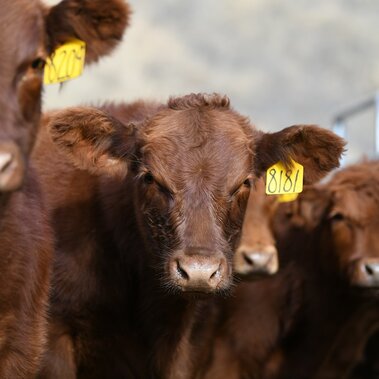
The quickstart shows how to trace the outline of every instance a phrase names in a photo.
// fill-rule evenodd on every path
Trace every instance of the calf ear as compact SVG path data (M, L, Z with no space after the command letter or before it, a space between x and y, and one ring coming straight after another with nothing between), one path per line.
M135 150L136 146L136 129L133 124L125 125L106 113L94 108L80 107L76 107L57 112L49 115L48 120L48 129L53 141L56 145L72 162L78 168L87 170L96 174L104 173L108 175L126 176L128 169L128 162Z
M291 158L304 166L304 183L309 184L314 182L323 177L333 169L339 167L339 161L341 156L344 151L345 141L329 130L313 125L296 125L284 129L275 133L262 133L259 135L256 147L256 160L255 165L258 174L262 174L272 165L279 161L283 162L286 166L291 167Z
M55 6L51 7L47 14L46 23L47 31L49 38L49 50L51 52L59 45L73 38L77 38L86 42L86 63L96 62L100 57L109 54L121 40L125 29L129 22L130 10L129 6L122 0L64 0Z

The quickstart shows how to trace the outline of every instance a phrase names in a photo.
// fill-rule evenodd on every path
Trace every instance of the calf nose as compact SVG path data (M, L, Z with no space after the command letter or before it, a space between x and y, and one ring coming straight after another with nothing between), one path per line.
M25 170L23 157L19 148L14 142L0 142L0 191L5 192L12 191L18 189L22 184Z
M177 283L184 291L205 292L211 292L217 289L225 276L226 271L226 263L224 259L216 257L206 257L194 255L188 256L185 255L176 259L171 266L171 273Z
M277 272L279 264L278 263L278 256L277 251L275 247L271 245L258 248L254 248L247 246L242 245L236 252L234 259L234 270L237 274L244 275L271 275Z
M369 287L379 287L379 259L365 259L360 262L360 268L361 276L360 274L361 281L361 285Z

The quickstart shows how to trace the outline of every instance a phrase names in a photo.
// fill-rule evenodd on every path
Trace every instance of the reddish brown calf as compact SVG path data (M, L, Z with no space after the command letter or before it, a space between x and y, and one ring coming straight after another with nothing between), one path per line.
M374 161L354 165L338 172L328 183L310 188L286 212L297 233L308 234L310 239L308 250L306 254L294 245L290 248L299 262L302 256L308 256L308 262L302 259L304 270L309 277L307 301L313 311L305 314L306 331L288 352L288 357L283 369L288 378L300 378L318 368L317 378L349 377L349 373L364 353L364 346L370 336L379 326L366 320L375 320L379 315L379 284L377 270L379 263L378 237L377 232L379 224L379 163ZM334 353L329 353L330 346L334 346ZM331 354L335 359L327 358ZM374 357L379 357L377 350Z
M367 162L339 171L328 183L310 187L295 202L279 205L273 221L282 267L277 276L257 282L240 284L235 290L234 297L223 302L225 318L221 320L216 333L217 339L213 353L213 360L205 378L210 379L257 377L263 378L299 379L310 378L320 379L373 378L379 352L376 338L369 339L379 329L379 302L375 268L377 263L377 229L379 209L378 189L379 185L379 162ZM228 369L223 362L232 362ZM370 376L359 376L370 371Z
M106 6L100 1L90 1L66 0L51 9L34 0L1 1L0 22L0 205L0 266L1 270L0 293L0 377L8 379L21 378L35 378L46 345L47 307L50 279L51 256L53 249L53 239L37 176L33 168L28 166L28 157L32 149L39 124L42 86L42 73L45 56L59 43L74 37L83 39L87 42L89 63L112 49L121 37L127 21L128 7L119 0L109 1Z
M313 180L338 165L338 159L343 149L343 141L330 132L315 126L294 126L272 135L257 131L246 119L230 108L228 98L217 95L192 95L173 98L166 104L138 103L100 109L90 108L74 108L48 115L48 134L41 136L34 155L52 214L53 224L57 240L52 314L53 318L49 355L42 376L60 378L62 366L72 370L63 377L100 378L145 378L149 377L188 378L203 358L199 344L206 346L211 333L207 322L218 313L214 295L228 293L232 284L232 262L251 185L271 164L281 159L287 163L292 158L305 165L306 180Z
M379 207L379 198L377 191L379 184L379 163L374 161L357 164L340 171L325 185L314 186L305 192L295 204L288 205L285 211L294 226L305 231L319 234L321 241L319 245L323 247L320 252L319 259L325 272L329 272L333 276L338 275L340 280L344 281L351 286L366 288L379 288L379 249L377 249L379 238L376 232L379 225L378 211Z
M265 182L262 177L255 184L250 194L245 214L240 242L234 256L233 264L234 272L243 278L255 277L262 275L271 275L277 272L279 264L278 259L278 255L273 234L270 225L271 219L277 205L278 201L276 196L267 196L265 192Z

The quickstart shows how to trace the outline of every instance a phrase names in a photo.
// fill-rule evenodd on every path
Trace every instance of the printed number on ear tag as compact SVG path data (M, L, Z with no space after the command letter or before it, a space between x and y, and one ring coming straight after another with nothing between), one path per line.
M58 47L47 59L44 72L44 84L50 84L63 82L77 77L81 75L83 71L85 58L85 42L80 40L74 39Z
M283 162L278 162L269 168L266 173L266 194L271 195L276 195L293 194L302 192L303 188L303 174L304 170L302 165L292 160L292 168L286 169L282 163Z

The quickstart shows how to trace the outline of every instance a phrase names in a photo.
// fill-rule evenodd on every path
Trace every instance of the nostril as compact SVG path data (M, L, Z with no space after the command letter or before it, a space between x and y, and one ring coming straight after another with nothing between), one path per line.
M182 268L178 260L177 262L177 266L176 268L179 276L184 279L187 280L189 280L189 276L186 271Z
M365 264L364 266L366 273L370 276L374 275L374 271L370 265L369 264Z
M12 162L13 158L13 155L10 153L4 153L0 154L0 172L5 172Z
M23 155L19 147L12 141L0 141L0 191L3 192L13 191L19 189L22 184L24 176L25 167L24 162Z
M246 263L249 265L253 266L254 264L254 263L253 259L250 258L248 254L244 252L243 255L243 257Z
M213 279L220 273L221 263L218 268L211 274L210 279Z

